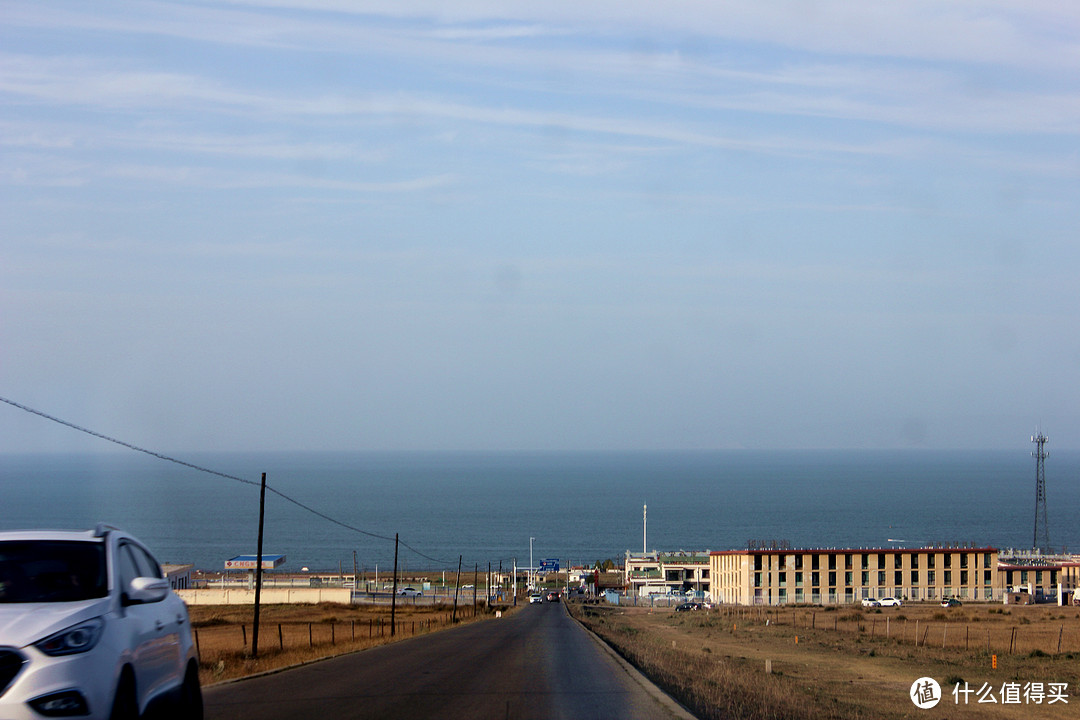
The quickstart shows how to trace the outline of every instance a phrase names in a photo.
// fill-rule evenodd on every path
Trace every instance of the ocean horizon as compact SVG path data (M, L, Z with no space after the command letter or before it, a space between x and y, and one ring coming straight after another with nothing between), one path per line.
M609 558L619 562L628 550L729 550L773 541L803 548L884 548L960 542L1002 548L1031 548L1035 513L1035 460L1023 449L1015 451L853 450L569 452L304 452L191 454L178 459L245 480L240 482L139 453L0 454L0 529L89 528L102 521L124 528L146 542L162 562L194 564L198 569L221 570L229 557L256 552L260 473L267 472L264 553L286 555L282 571L352 569L354 553L361 569L392 567L395 533L400 536L399 564L406 570L435 570L465 567L528 565L531 537L533 562L555 557L565 565L588 565ZM1049 544L1056 549L1080 547L1080 451L1058 451L1046 461ZM643 538L642 507L648 505L647 538Z

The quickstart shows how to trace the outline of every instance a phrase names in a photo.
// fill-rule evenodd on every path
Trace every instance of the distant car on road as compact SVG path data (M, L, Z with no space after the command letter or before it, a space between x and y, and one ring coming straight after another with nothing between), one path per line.
M538 593L534 593L529 595L529 604L539 603L543 603L543 597Z
M101 524L93 531L12 531L0 533L0 717L13 718L77 716L87 718L133 718L171 712L183 718L201 718L203 708L198 675L198 661L186 605L173 592L158 563L144 545L131 535Z
M898 607L902 606L902 602L899 598L891 597L885 597L881 598L879 602L881 607Z
M402 597L412 598L421 597L422 593L421 591L411 587L407 587L399 590L398 595Z
M692 603L689 602L685 603L681 603L675 607L675 612L694 611L702 608L701 603Z
M941 607L958 607L962 606L962 602L956 598L946 598L941 601Z
M558 592L551 591L547 593L546 598L547 602L558 602L560 597Z
M876 599L872 598L864 598L862 601L862 607L881 607L881 602Z

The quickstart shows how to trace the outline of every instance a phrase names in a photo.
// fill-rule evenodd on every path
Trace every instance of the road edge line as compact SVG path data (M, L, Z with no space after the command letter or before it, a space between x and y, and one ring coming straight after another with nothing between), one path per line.
M621 655L604 640L573 616L564 604L563 611L583 630L608 654L648 693L669 710L677 718L681 720L699 720L688 709L667 693Z

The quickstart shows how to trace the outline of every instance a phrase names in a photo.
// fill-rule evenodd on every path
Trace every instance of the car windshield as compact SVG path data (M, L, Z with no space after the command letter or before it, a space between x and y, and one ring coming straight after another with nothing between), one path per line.
M107 594L107 580L104 543L95 541L24 540L0 542L0 603L71 602L103 597Z

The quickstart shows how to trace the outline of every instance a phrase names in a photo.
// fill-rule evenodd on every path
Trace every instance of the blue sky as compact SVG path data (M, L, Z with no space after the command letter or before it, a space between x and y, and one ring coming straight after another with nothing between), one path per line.
M1026 448L1037 424L1057 447L1080 448L1080 245L1075 238L1080 206L1080 10L1058 2L801 2L567 3L251 0L247 2L1 2L0 13L0 395L139 445L162 451L306 449ZM101 442L0 405L0 451L101 449Z

